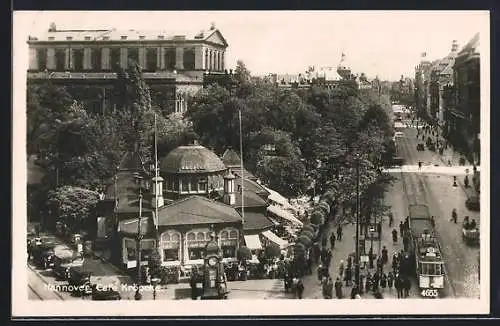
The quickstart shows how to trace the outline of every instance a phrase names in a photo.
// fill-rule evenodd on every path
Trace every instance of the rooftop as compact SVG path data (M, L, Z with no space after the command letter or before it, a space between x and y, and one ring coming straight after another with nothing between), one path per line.
M195 143L185 146L180 146L173 150L163 158L160 160L160 171L163 173L196 173L217 172L226 170L226 167L220 158L214 153L208 149Z
M200 31L196 33L177 32L162 30L136 30L132 29L126 30L118 30L114 28L98 29L59 29L52 23L49 29L40 35L29 35L28 43L53 41L58 42L74 42L85 41L89 42L107 41L130 42L141 41L188 41L211 41L213 36L216 34L219 41L227 47L227 43L218 29L213 26L209 29Z
M245 231L254 231L266 229L271 227L274 225L271 220L261 213L251 212L246 212L244 213L245 219L245 221L243 226Z
M232 207L220 202L211 200L200 196L192 196L176 201L169 205L159 208L159 216L158 226L170 226L188 224L232 223L242 222L242 219L239 213Z

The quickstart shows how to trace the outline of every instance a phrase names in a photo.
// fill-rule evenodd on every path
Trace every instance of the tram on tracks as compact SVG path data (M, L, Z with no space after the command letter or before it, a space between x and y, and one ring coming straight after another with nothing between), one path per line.
M435 235L433 222L430 215L428 205L416 204L414 205L409 205L409 228L411 240L409 250L415 261L415 269L421 297L432 298L442 297L444 288L444 278L445 274L444 267L444 262L441 251L439 241Z

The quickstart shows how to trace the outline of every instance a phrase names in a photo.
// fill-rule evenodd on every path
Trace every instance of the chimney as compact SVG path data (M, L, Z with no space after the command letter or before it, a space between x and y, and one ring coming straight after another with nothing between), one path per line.
M458 50L458 44L457 40L453 40L452 43L452 47L451 51L453 52L457 52Z
M152 186L151 184L153 190L152 197L152 205L155 209L157 204L159 208L163 206L164 206L163 189L163 183L164 179L160 176L158 176L158 179L156 176L152 178Z
M235 204L236 200L234 188L235 181L235 176L232 174L230 169L228 169L228 173L224 176L224 192L223 199L224 203L231 206Z

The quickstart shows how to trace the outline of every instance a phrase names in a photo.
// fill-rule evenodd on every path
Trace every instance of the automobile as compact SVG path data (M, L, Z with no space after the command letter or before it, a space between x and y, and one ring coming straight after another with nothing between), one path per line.
M100 301L117 300L121 300L121 296L119 292L115 290L111 287L110 286L101 288L102 287L98 287L95 283L92 286L92 292L91 299L93 300Z
M418 143L417 146L417 151L424 151L425 149L424 144L422 143Z
M54 251L55 245L50 243L42 243L35 241L35 244L31 248L31 255L33 258L36 265L45 269L49 268L54 266L54 261L55 253Z
M462 237L464 241L465 242L470 245L473 244L477 245L480 241L480 232L478 228L477 227L473 228L472 228L464 226L462 228Z
M70 268L74 266L82 266L83 264L83 259L79 257L75 258L71 257L62 257L55 256L55 260L53 269L52 269L54 276L57 280L67 280L68 278Z
M91 277L91 273L87 271L81 266L70 266L68 273L68 283L72 288L72 292L76 295L82 296L84 295L88 295L92 294L92 286L90 278Z
M471 196L466 200L465 204L468 209L472 211L480 211L480 203L479 196Z
M395 166L400 166L404 164L404 158L397 156L392 159L392 164Z

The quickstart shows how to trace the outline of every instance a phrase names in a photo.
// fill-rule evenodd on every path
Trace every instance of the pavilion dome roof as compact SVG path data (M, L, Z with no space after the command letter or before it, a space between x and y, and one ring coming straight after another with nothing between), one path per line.
M212 151L194 142L195 143L185 146L179 146L173 150L163 158L160 160L160 171L166 173L174 173L178 174L187 173L194 173L217 172L226 170L226 167L220 158Z

